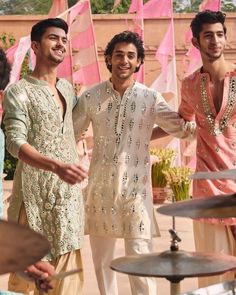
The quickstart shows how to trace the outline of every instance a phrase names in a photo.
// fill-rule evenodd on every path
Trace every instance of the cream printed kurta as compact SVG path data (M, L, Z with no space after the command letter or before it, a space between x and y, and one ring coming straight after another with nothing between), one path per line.
M4 107L5 113L4 120L7 139L6 143L9 151L13 156L17 157L20 148L24 143L28 143L41 153L51 158L57 159L66 163L73 163L78 161L72 122L72 109L75 102L74 92L72 87L65 79L58 79L56 86L58 90L65 100L66 104L66 111L63 119L61 113L47 82L30 77L21 80L8 88L4 100ZM53 258L71 251L77 249L81 248L83 238L84 226L83 202L80 185L70 185L63 181L55 174L51 172L37 169L19 160L15 175L11 202L9 209L9 218L17 221L21 205L23 200L26 211L29 226L34 230L46 236L52 246L51 253Z
M80 98L73 112L73 118L75 126L76 138L79 138L92 121L94 140L93 153L90 168L88 185L85 192L86 202L85 206L89 233L98 236L107 236L119 238L151 238L153 210L150 171L149 144L153 127L155 123L169 133L181 137L187 136L190 132L185 123L176 112L171 111L162 96L155 91L137 82L131 87L126 90L122 98L114 89L110 81L105 81L84 93Z
M218 171L228 169L235 169L236 165L236 72L231 72L226 74L224 81L223 98L221 107L219 113L216 112L213 100L210 91L210 76L206 73L202 73L198 70L182 82L182 99L179 111L180 115L187 120L193 120L195 116L197 127L197 160L196 171ZM208 197L213 197L214 195L236 193L236 183L234 180L217 179L213 180L194 180L193 185L193 198ZM213 223L236 224L236 218L229 219L213 219L203 220Z

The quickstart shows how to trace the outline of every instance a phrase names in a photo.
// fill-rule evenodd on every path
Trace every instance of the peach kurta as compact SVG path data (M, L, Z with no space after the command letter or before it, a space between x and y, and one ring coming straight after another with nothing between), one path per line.
M179 112L182 117L187 120L193 120L195 116L197 126L197 130L196 134L197 138L197 158L196 171L216 171L236 168L236 72L227 73L224 80L223 96L221 108L217 114L209 88L210 76L206 73L202 73L198 70L183 81L181 90L182 100L179 108ZM236 181L233 180L218 179L214 180L195 180L193 183L193 198L207 197L211 197L215 195L236 193ZM236 224L236 217L229 219L207 219L212 223Z

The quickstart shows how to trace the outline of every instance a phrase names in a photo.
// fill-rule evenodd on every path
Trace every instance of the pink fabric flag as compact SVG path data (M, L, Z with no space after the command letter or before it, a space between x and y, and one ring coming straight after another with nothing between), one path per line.
M133 21L134 25L134 32L135 32L140 36L143 41L144 39L144 35L143 16L143 0L132 0L132 2L131 4L128 12L130 13L137 12ZM134 76L137 82L144 83L144 65L141 65L140 69L139 70Z
M167 74L167 68L169 57L173 57L175 53L174 50L173 29L174 31L173 25L173 21L171 21L168 28L166 33L159 47L158 48L155 56L157 60L161 63L162 69L162 73L165 77Z
M194 72L195 71L202 66L202 62L200 53L198 49L196 47L192 46L188 51L186 55L188 57L189 57L190 62L187 68L186 74L187 76Z
M62 13L63 12L68 9L68 5L67 0L53 0L53 2L50 10L48 14L48 17L51 18L55 17Z
M185 35L185 42L187 43L191 42L193 36L192 33L191 28L189 28L189 29Z
M149 0L148 2L144 4L143 9L143 17L146 18L157 18L165 16L171 17L172 15L172 1L170 0Z
M79 84L79 87L84 89L88 86L90 86L101 81L95 39L92 20L90 9L89 0L84 0L86 1L76 3L69 11L68 20L69 25L70 47L67 56L63 62L60 66L58 70L58 75L65 78L70 79L74 83Z
M217 11L221 9L221 0L204 0L199 6L199 11L207 10L208 8L208 10Z
M143 0L132 0L131 3L131 4L129 8L128 13L132 13L141 11L143 7Z
M165 74L162 72L152 84L150 87L161 93L171 93L176 94L177 92L177 87L175 71L175 60L173 59L168 63L167 68L167 70Z
M28 37L22 37L20 40L16 50L15 49L14 57L14 61L12 67L11 73L10 80L9 84L15 83L19 78L22 64L24 59L27 52L30 48L31 47L31 43L30 36L26 36ZM8 51L11 52L11 50Z
M11 47L7 49L6 54L8 59L10 63L13 63L14 59L14 55L19 45L19 42L16 43Z

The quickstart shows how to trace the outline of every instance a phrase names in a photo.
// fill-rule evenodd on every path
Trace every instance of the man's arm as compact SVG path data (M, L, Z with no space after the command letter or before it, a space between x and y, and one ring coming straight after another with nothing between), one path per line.
M40 153L33 147L27 143L26 143L21 146L18 154L18 158L24 162L36 168L45 170L50 171L56 174L64 181L70 184L74 184L78 182L80 182L85 178L87 177L87 173L80 165L76 164L68 164L45 156Z
M29 120L27 110L27 97L25 97L23 92L19 98L16 93L19 93L14 88L18 86L13 86L13 90L12 88L8 89L4 99L4 108L5 112L4 116L4 120L6 139L6 145L8 150L13 156L18 158L35 168L46 170L55 173L63 180L70 184L74 184L83 180L87 175L84 169L83 169L77 164L67 164L62 162L58 160L53 159L43 155L39 152L27 142L28 138Z
M152 132L151 139L152 140L159 139L167 136L170 135L158 126L157 126L155 127L154 127Z
M165 132L179 138L192 138L195 132L195 122L193 122L185 121L180 115L180 114L172 110L167 103L163 97L159 94L157 94L156 109L156 121L155 123ZM156 131L159 133L163 135L160 131Z
M87 130L88 129L90 122L90 118L89 118L87 101L86 96L87 91L85 91L77 100L76 104L73 110L73 120L74 130L76 142L81 139L82 136L86 129Z

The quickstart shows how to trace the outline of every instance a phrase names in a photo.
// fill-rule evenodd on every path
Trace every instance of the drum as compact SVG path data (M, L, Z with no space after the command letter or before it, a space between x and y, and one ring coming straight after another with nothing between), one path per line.
M230 281L217 284L213 285L203 288L198 289L194 291L192 291L182 294L183 295L235 295L236 293L236 280L232 280L234 281Z

